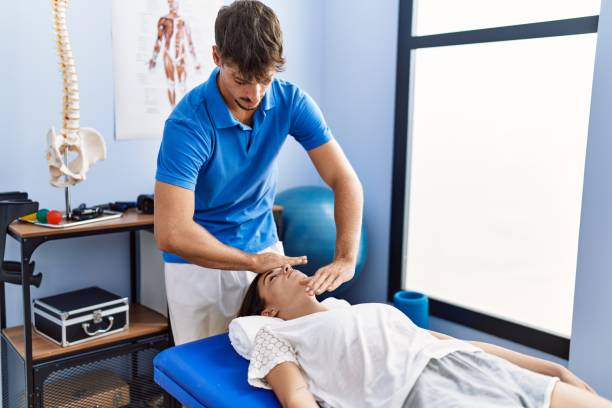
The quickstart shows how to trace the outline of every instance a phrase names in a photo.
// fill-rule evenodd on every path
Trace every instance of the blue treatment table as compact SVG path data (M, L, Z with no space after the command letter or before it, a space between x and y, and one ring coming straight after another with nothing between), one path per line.
M259 408L280 407L278 400L272 391L256 388L249 385L247 379L248 361L237 354L232 347L227 333L218 335L167 349L158 354L154 360L154 381L184 405L190 408L221 408L240 407Z

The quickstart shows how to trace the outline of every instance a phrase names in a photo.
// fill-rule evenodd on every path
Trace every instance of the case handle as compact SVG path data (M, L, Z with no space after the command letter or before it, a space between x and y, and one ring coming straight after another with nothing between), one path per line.
M89 323L83 323L82 326L83 329L88 336L94 336L101 333L104 333L110 330L113 325L114 319L113 315L108 317L109 321L109 325L105 328L99 329L93 332L89 332Z

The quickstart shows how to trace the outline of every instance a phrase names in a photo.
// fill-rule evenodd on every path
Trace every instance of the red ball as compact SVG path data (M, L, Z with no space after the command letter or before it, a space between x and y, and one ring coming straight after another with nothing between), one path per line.
M62 213L58 211L54 210L52 210L47 213L47 223L52 224L58 224L61 222L62 218Z

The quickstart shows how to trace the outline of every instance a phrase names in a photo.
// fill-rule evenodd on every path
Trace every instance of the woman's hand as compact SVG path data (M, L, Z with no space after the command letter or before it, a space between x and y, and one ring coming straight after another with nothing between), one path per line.
M564 367L561 367L560 372L558 376L562 382L564 382L568 384L573 385L579 388L584 389L597 395L597 392L585 382L574 374L568 369Z
M311 277L303 279L300 284L306 287L305 290L310 296L322 294L325 290L330 292L336 289L343 283L348 281L353 278L355 271L355 263L347 260L337 259L332 262L332 263L322 267Z

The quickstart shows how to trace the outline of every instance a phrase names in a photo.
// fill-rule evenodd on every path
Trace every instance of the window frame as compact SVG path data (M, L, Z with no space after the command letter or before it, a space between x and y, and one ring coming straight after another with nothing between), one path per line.
M592 33L597 33L599 16L591 16L549 21L420 36L413 36L412 32L414 4L416 0L399 0L398 46L396 71L395 120L393 151L391 219L390 224L390 244L389 253L388 301L392 302L394 293L402 289L402 280L406 266L407 223L409 210L409 184L411 157L412 133L410 128L412 111L410 94L413 76L413 51L417 49L455 45L460 45L541 38ZM478 312L436 299L430 298L430 315L456 323L548 353L564 359L569 359L570 339Z

